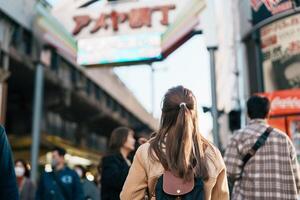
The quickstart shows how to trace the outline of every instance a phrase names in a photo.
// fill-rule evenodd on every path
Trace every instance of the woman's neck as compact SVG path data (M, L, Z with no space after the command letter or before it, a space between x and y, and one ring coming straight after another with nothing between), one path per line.
M24 179L26 178L23 176L21 177L17 177L17 181L18 187L21 187Z
M122 148L121 147L120 152L124 159L127 159L128 156L130 152L129 153L128 149Z

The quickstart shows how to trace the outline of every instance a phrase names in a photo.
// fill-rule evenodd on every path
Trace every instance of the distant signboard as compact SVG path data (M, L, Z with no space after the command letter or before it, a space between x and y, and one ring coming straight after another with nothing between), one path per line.
M78 63L85 65L97 64L122 63L142 61L157 60L161 59L162 52L161 51L161 35L158 33L146 33L144 34L132 35L112 36L108 36L101 38L94 38L80 39L78 42Z
M170 22L170 16L172 11L176 9L176 5L172 3L167 4L148 7L135 7L128 10L123 9L119 11L114 8L116 7L107 9L107 11L97 12L98 16L96 18L91 14L78 14L73 16L73 20L75 24L72 32L76 37L81 38L85 36L101 35L125 33L133 33L143 31L144 27L151 30L162 31L166 29ZM157 14L160 15L159 21L157 20L155 21L151 18Z
M295 14L295 15L283 18L261 28L260 32L261 44L261 48L263 56L263 70L265 92L269 92L279 90L295 88L300 88L300 37L299 39L300 31L300 14Z
M270 100L271 104L270 112L270 116L283 115L285 115L300 114L300 89L294 89L290 90L285 90L268 93L261 93L259 94L266 97Z
M256 24L276 14L292 9L294 6L298 1L298 0L294 1L296 0L250 0L252 9L253 20L253 24Z
M66 7L53 9L53 14L76 39L78 46L77 60L78 64L87 66L104 65L117 65L121 63L136 63L153 61L162 59L164 51L167 51L172 45L185 35L191 32L198 22L198 14L205 6L204 0L190 0L186 1L178 0L157 0L153 1L138 1L122 3L112 3L104 4L100 1L92 5L82 8ZM182 24L183 20L177 17L184 17L189 20ZM167 38L163 37L167 31ZM173 30L168 32L169 27ZM175 33L178 33L176 38Z

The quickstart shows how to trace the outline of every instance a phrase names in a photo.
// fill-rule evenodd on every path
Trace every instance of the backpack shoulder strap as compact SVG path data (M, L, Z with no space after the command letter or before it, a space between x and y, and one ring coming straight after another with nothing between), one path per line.
M248 152L243 158L242 172L243 174L243 170L246 164L250 159L251 157L255 155L256 151L262 146L264 145L269 135L272 131L273 129L272 127L268 127L264 132L257 140L250 150Z

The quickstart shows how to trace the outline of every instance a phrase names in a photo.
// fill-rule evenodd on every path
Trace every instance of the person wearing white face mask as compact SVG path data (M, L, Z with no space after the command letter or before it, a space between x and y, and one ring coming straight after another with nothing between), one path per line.
M25 161L20 159L15 161L15 173L17 178L17 182L19 191L20 200L34 200L35 196L35 190L36 190L35 186L31 180L29 178L29 170Z
M100 200L100 194L99 187L98 189L94 182L87 180L86 175L86 170L83 166L79 165L76 165L74 168L75 172L77 173L80 178L82 184L84 195L84 199L87 200Z

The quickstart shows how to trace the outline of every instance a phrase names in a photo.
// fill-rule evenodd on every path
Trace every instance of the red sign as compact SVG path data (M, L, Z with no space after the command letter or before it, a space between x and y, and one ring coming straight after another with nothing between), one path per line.
M279 13L292 8L292 2L290 1L283 2L283 0L251 0L250 2L253 9L254 10L257 12L263 4L272 14L274 14Z
M81 30L90 25L90 23L94 23L93 27L90 31L90 33L95 33L102 29L107 29L111 27L116 33L119 29L119 25L128 21L131 29L136 29L141 28L145 26L150 28L152 25L152 16L153 12L161 12L162 16L160 23L165 26L169 25L169 11L174 9L177 7L174 5L168 5L164 6L158 6L150 8L148 7L132 9L127 13L122 13L115 11L110 12L112 13L104 13L100 14L99 18L94 19L87 15L74 16L73 19L75 21L76 25L72 32L75 35L79 34ZM110 21L112 23L109 23L109 19Z
M259 9L262 5L263 4L262 0L251 0L251 4L252 8L256 11L260 10Z
M293 89L291 90L286 90L278 91L271 93L264 93L258 94L266 97L270 100L271 104L270 116L283 115L296 114L300 114L300 89Z

